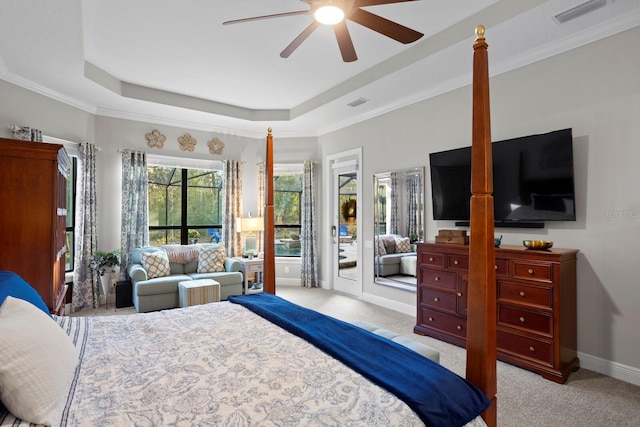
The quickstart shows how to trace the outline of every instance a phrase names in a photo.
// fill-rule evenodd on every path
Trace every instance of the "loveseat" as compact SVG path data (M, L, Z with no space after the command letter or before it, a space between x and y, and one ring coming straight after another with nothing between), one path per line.
M132 285L132 299L137 312L146 312L179 307L179 302L178 282L201 279L211 279L220 283L220 299L225 301L229 295L242 295L243 287L243 279L240 261L225 256L224 246L215 244L197 244L193 245L164 245L160 247L147 247L137 248L131 253L130 262L126 269Z
M380 235L375 237L375 267L376 275L381 276L387 276L401 274L407 274L407 272L401 270L401 260L405 257L417 257L417 253L415 250L415 245L411 244L408 237L403 237L399 235L391 234Z

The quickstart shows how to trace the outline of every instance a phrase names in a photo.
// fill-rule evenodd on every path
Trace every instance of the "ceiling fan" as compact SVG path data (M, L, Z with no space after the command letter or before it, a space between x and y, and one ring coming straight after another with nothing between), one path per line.
M423 34L414 30L362 9L364 7L412 1L417 0L299 0L310 5L309 10L304 10L265 15L226 21L222 25L233 24L266 19L298 15L314 15L314 21L297 36L279 55L284 58L288 58L316 28L323 24L333 26L338 44L344 62L352 62L358 60L345 20L350 20L404 44L411 43L421 38Z

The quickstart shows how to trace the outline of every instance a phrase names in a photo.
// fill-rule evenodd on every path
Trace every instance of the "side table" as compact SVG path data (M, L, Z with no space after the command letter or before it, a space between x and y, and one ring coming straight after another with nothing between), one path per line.
M233 258L237 260L241 263L241 271L243 275L244 284L243 287L243 293L245 294L258 293L263 291L263 270L264 264L263 259L255 258L252 259L239 257Z

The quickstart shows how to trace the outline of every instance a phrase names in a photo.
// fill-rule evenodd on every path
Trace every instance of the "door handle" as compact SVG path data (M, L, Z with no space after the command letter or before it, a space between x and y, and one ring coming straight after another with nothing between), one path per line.
M334 237L335 239L336 235L336 226L334 226L336 225L332 226L332 237Z

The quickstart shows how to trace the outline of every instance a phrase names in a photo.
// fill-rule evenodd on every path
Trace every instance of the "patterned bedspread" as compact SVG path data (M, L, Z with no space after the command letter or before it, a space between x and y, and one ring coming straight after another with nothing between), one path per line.
M180 309L124 316L86 317L61 317L58 322L80 348L81 359L60 426L376 426L414 426L423 424L410 408L398 399L308 343L236 304L223 302ZM9 415L4 418L0 415L0 425L21 425ZM479 418L469 425L485 425Z

